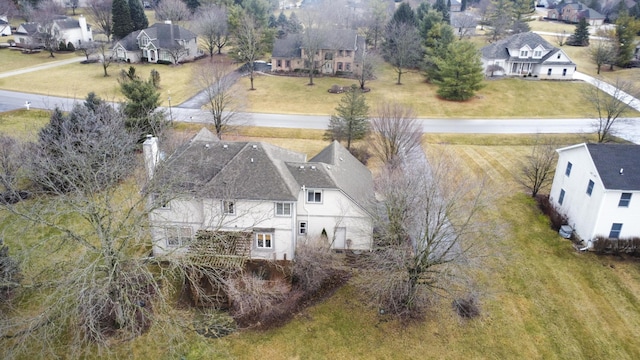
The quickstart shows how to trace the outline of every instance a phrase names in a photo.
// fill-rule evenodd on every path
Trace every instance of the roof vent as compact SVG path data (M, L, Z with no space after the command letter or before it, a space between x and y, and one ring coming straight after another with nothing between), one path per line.
M620 168L619 173L620 175L624 175L623 174L624 169L622 168Z
M252 158L250 160L252 164L254 162L254 158Z
M209 150L210 146L209 144L205 144L204 146L207 150L208 148Z
M228 145L227 144L223 144L223 149L227 149L228 147Z
M312 170L316 170L316 166L313 166L312 164L311 169Z
M253 150L254 149L257 149L257 145L253 144L255 145L252 145Z
M303 170L305 168L304 165L300 165L299 168L301 170Z
M339 157L340 162L341 161L343 161L345 160L341 157Z

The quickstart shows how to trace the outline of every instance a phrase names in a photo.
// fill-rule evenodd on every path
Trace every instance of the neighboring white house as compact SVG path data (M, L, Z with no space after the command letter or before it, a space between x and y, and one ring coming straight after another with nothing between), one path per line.
M80 44L93 41L92 31L90 25L88 25L84 16L80 15L77 20L66 16L61 16L53 21L53 25L51 26L51 30L55 35L58 42L71 43L77 48ZM14 38L18 46L38 46L39 42L37 38L38 32L42 31L42 27L37 23L22 23L17 29Z
M557 149L559 157L549 199L560 212L568 217L568 224L573 227L576 235L589 247L593 247L593 240L599 236L612 239L623 238L640 237L640 145L602 144L582 144Z
M292 260L295 255L296 243L308 240L327 241L332 249L371 250L373 225L369 209L373 204L373 181L370 171L337 142L333 142L310 161L306 161L306 155L261 142L233 142L221 141L206 129L202 129L194 138L165 160L159 160L157 139L150 137L143 144L149 176L171 188L172 199L159 199L158 207L150 213L154 255L184 254L194 250L190 245L204 234L234 234L233 250L224 255L240 256L256 260Z
M539 35L531 32L512 35L493 44L481 48L483 68L486 76L524 76L531 75L541 79L572 80L577 66L564 51L551 45Z
M196 57L201 54L198 47L196 34L178 25L172 24L170 20L163 23L157 23L145 29L132 32L119 41L113 46L112 55L115 59L128 62L135 63L143 61L153 63L160 61L177 62L192 60Z
M6 16L0 16L0 36L10 36L12 33L10 25Z

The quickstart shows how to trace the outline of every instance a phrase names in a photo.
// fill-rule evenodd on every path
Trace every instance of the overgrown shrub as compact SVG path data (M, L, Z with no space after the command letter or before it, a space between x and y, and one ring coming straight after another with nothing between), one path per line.
M625 253L632 254L636 254L640 253L640 238L636 237L632 238L627 238L613 239L602 236L597 236L593 243L593 250L598 253L604 254L607 253L616 254Z
M535 197L541 210L550 220L551 226L555 231L559 230L561 226L568 223L568 219L567 216L562 214L557 211L557 209L550 200L549 196L545 195L539 195Z
M292 267L292 279L294 287L306 293L316 293L330 277L334 275L340 265L336 255L329 248L324 240L325 238L320 239L312 239L307 242L299 242L296 251L296 255Z
M457 314L461 317L469 319L474 318L480 315L480 310L478 300L475 295L469 295L465 297L453 300L452 305Z
M283 281L271 281L263 280L252 274L246 273L242 274L227 280L227 294L231 302L230 314L239 324L244 325L256 324L260 322L255 320L262 316L271 312L277 304L283 301L287 296L290 290L289 286Z
M59 45L58 46L58 50L61 51L66 51L67 49L66 43L64 41L60 41Z
M66 46L66 50L71 52L75 51L75 47L73 43L72 42L68 42Z

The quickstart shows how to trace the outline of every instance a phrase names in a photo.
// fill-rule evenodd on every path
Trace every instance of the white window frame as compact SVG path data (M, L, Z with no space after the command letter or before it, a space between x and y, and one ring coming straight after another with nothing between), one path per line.
M174 226L165 228L165 242L168 247L180 247L188 245L192 240L192 231L191 227L186 227Z
M308 189L306 193L306 197L305 200L307 203L311 203L320 204L323 202L323 192L322 190ZM316 194L319 194L320 198L318 202L316 199ZM314 199L310 200L309 195L312 194L313 194L313 198Z
M540 50L534 50L533 56L534 58L538 58L542 57L542 51Z
M274 234L270 232L256 232L255 235L255 245L256 249L273 249Z
M609 234L609 238L615 239L619 239L620 237L620 235L623 225L622 223L613 223Z
M520 58L524 58L528 57L528 50L521 50L520 53Z
M308 233L308 222L306 221L299 221L298 224L298 235L302 236L306 236Z
M275 215L278 216L287 217L291 217L292 213L293 204L289 202L276 202L275 205Z
M146 36L142 36L140 39L140 43L142 47L146 47L149 43L149 38Z
M223 200L222 203L222 208L223 214L228 215L236 215L237 210L235 201L231 200Z
M567 162L566 168L565 170L565 174L567 177L571 177L570 176L572 169L572 164L571 162Z

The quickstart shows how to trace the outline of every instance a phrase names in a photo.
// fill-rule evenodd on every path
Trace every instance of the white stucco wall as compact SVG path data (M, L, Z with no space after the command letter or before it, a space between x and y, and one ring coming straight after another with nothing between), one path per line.
M608 237L613 223L623 223L619 238L640 237L640 191L624 191L616 189L605 189L585 146L579 145L559 152L559 157L550 194L552 202L558 210L569 218L569 223L574 229L577 235L589 246L591 240L598 236ZM632 194L631 200L628 207L618 207L622 192L627 192ZM591 197L587 193L589 180L595 181ZM570 176L565 175L568 160L573 164ZM562 205L558 203L561 189L565 190L565 194Z

